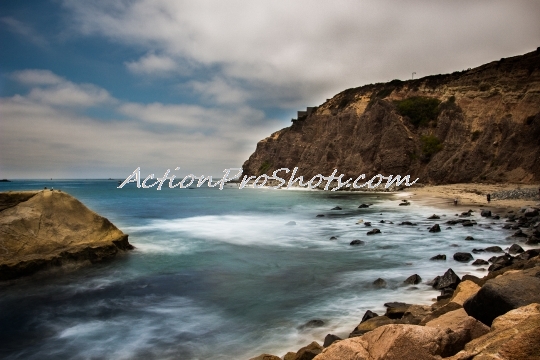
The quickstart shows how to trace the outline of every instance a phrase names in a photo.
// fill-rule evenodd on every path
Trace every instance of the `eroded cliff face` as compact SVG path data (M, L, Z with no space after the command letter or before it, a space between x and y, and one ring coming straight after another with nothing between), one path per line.
M291 126L278 131L258 143L256 150L243 165L244 173L250 175L271 174L275 169L299 167L297 175L313 176L319 173L327 177L334 169L353 178L365 173L368 178L380 173L385 176L410 174L412 178L420 178L420 182L437 184L478 181L531 183L540 181L540 48L533 52L492 62L477 68L445 75L437 75L409 81L395 80L389 83L369 85L344 91L319 106L310 114L295 121ZM420 123L414 116L408 116L401 106L407 99L411 100L426 98L436 99L440 102L433 117Z

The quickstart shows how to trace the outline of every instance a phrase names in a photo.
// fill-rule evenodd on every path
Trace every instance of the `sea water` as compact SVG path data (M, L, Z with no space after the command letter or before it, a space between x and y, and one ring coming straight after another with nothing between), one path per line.
M230 184L222 190L205 187L189 189L138 189L133 183L118 190L116 181L107 180L19 181L0 183L0 191L50 188L59 189L76 197L91 209L106 217L127 234L135 249L109 262L56 273L43 274L0 285L0 357L10 359L76 358L81 359L248 359L264 352L281 356L317 340L320 344L329 332L345 338L358 324L366 309L384 314L384 303L392 301L428 304L439 294L424 283L451 268L461 276L467 273L483 276L474 266L452 260L453 253L494 245L505 248L512 243L498 222L480 217L477 210L472 217L480 224L473 227L452 226L449 230L444 222L455 218L456 209L444 210L419 205L399 206L400 198L390 194L236 188ZM424 282L415 286L402 284L412 274L419 274ZM301 326L313 319L321 319L325 325L315 328ZM379 289L371 285L376 278L386 279L388 287ZM441 224L441 233L430 233L427 228L436 223ZM436 254L447 254L447 261L429 261ZM365 234L375 226L383 233L369 236ZM442 216L440 220L427 220L433 212ZM350 246L355 238L366 242L360 246ZM403 221L415 222L415 226L398 225ZM494 254L481 254L474 257L487 259ZM362 203L373 204L368 208L357 208ZM464 241L471 234L475 241ZM343 210L331 210L338 205Z

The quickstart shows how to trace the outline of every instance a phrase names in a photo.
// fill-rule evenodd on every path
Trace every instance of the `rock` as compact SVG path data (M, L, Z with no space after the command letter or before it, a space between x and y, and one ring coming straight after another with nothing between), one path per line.
M475 248L471 251L474 253L482 253L486 251L483 249L477 249Z
M330 240L337 240L337 237L336 236L332 236L331 238L330 236Z
M477 266L488 265L489 265L489 262L485 260L481 259L476 259L471 265Z
M365 243L364 241L356 239L356 240L351 241L350 245L356 246L357 245L364 245Z
M367 310L365 314L364 314L362 318L361 323L366 321L372 318L379 316L378 314L371 311L372 310Z
M375 228L367 232L367 236L368 235L380 234L382 232L379 229Z
M366 204L361 204L361 205L357 207L359 208L369 208L370 205Z
M364 225L367 227L371 227L371 222L364 222Z
M325 215L323 214L317 214L316 217L325 217Z
M299 329L312 328L320 327L324 326L324 321L319 319L313 319L304 324L299 327Z
M461 282L456 288L450 301L462 306L465 301L476 294L480 289L481 287L475 283L469 280L465 280Z
M438 302L431 306L435 309L431 312L431 313L421 320L420 324L419 325L423 326L428 323L428 322L441 316L449 312L462 308L462 306L455 302L446 300L446 303L442 302ZM445 304L440 306L439 305L440 303Z
M384 279L380 278L379 278L372 282L372 284L376 287L379 288L383 288L387 286L387 283Z
M406 284L415 285L421 283L422 279L419 275L415 274L410 276L403 282Z
M462 226L467 227L469 227L475 225L476 223L475 221L471 221L467 220L467 221L462 222Z
M430 360L441 359L441 356L451 356L455 347L447 332L433 327L399 324L390 324L378 328L360 337L356 337L343 340L323 350L323 351L315 360Z
M411 305L411 304L404 303L400 302L388 302L390 303L386 303L383 305L387 308L386 311L385 316L391 319L400 319L408 309Z
M434 214L429 217L426 219L440 219L440 217L438 215Z
M335 335L331 334L327 334L324 340L323 347L324 348L326 348L334 343L334 342L342 340L341 338Z
M484 249L487 252L495 252L495 253L499 252L503 252L503 249L498 246L491 246Z
M379 223L385 223L385 220L380 220Z
M510 254L514 254L523 253L524 251L524 249L520 246L518 244L515 244L511 245L508 251Z
M323 349L318 343L314 341L310 344L298 350L296 354L295 360L311 360L315 358L318 354L320 354Z
M529 237L525 243L527 245L535 245L539 243L540 243L540 238L538 237L532 236L530 237Z
M440 232L441 230L439 225L438 224L434 224L429 230L429 232Z
M424 318L432 313L431 306L423 305L412 305L408 307L400 321L405 324L418 325Z
M537 256L540 255L540 249L530 249L516 256L515 259L522 260L524 260L525 261Z
M414 223L408 221L404 221L399 224L400 225L415 226L418 224Z
M537 209L531 208L527 208L524 212L524 216L527 217L534 217L539 215L539 213Z
M461 308L442 315L439 317L426 323L425 326L439 329L444 331L447 329L451 330L449 336L454 347L449 351L454 354L462 350L467 343L486 334L490 331L489 327L477 320L467 314L463 308Z
M481 212L481 216L484 217L491 217L491 211L489 210L482 210Z
M453 228L451 227L446 227L446 230L451 230Z
M513 258L507 254L493 258L488 259L491 260L492 264L488 269L491 273L491 271L496 271L513 264Z
M290 221L288 222L284 225L288 225L288 226L292 225L296 225L296 222L294 221Z
M432 285L435 289L440 290L444 288L451 288L456 289L459 284L461 281L460 279L455 273L452 269L448 269L445 273L439 280L436 285Z
M436 255L430 258L430 260L446 260L446 255L442 254L438 254L440 255Z
M401 204L400 202L399 205L400 206L409 206L410 204L410 202L406 200L402 200Z
M539 269L532 268L521 271L515 271L507 272L502 275L487 281L477 294L466 301L463 305L468 314L490 326L495 318L511 310L534 303L540 303L540 277L535 276Z
M281 360L281 358L277 356L268 354L262 354L256 357L251 358L248 360Z
M464 350L445 360L465 360L474 359L478 360L487 359L494 359L531 360L540 358L540 348L538 345L538 340L540 336L540 304L534 303L508 312L498 317L493 321L490 332L466 344Z
M54 191L25 191L0 193L0 229L1 236L0 267L0 281L13 279L23 276L31 275L39 271L48 269L74 262L86 262L95 263L114 258L119 253L133 248L128 241L128 236L118 229L107 219L90 210L78 200L64 192Z
M284 355L283 360L295 360L296 358L296 353L294 352L288 352Z
M330 210L342 210L342 208L338 206L335 207Z
M495 220L499 220L500 218L500 216L499 215L496 215L492 216L492 219Z
M360 336L377 328L384 325L393 324L394 320L391 319L386 316L379 316L372 318L360 323L349 335L349 338Z
M523 233L521 229L518 230L511 236L516 237L526 237L528 236L524 233Z
M461 262L468 262L474 259L471 253L459 252L453 255L454 260Z
M468 236L464 239L468 241L474 240L475 239L471 236Z

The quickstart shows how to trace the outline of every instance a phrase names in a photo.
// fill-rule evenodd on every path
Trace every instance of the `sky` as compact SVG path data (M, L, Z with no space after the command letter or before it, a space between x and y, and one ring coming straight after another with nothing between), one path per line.
M57 0L33 1L1 0L0 5L0 178L126 178L139 166L143 177L152 173L160 175L170 168L177 176L190 174L219 176L227 168L240 167L255 149L258 141L289 125L297 110L319 105L343 90L367 84L409 78L456 71L535 50L540 44L540 1L412 0L408 1L314 0L293 1L213 0L184 1L180 0Z

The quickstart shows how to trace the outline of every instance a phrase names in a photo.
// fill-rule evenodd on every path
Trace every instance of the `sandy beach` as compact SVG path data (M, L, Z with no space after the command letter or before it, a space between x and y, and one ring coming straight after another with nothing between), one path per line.
M457 209L469 207L480 207L494 211L514 210L528 206L540 206L540 200L537 195L535 200L515 199L502 199L492 198L489 205L486 198L487 194L493 194L503 191L509 191L519 189L539 189L540 185L506 184L491 184L469 183L464 183L460 184L438 185L416 186L409 188L402 192L398 193L400 198L405 199L419 203L444 208L454 208L454 199L458 200Z

